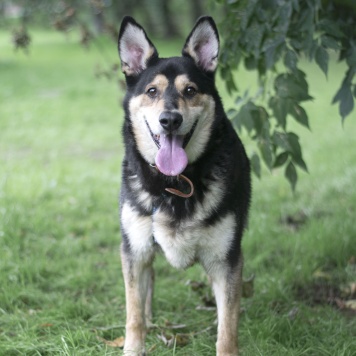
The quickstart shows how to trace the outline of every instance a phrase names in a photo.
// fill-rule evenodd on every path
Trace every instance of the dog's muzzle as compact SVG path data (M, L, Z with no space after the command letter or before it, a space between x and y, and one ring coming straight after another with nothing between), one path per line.
M155 135L152 131L147 121L145 121L151 136L158 149L155 159L155 163L160 172L168 176L177 176L181 174L188 164L188 158L184 149L189 142L194 132L197 125L197 119L194 123L190 131L185 135L180 135L176 133L177 130L181 125L183 121L181 114L174 112L163 112L160 116L159 120L161 125L167 133L162 133L159 135Z
M184 134L183 144L183 148L185 148L189 142L195 131L196 127L198 123L198 118L194 123L190 131L185 135ZM146 119L145 122L150 133L152 139L156 145L159 150L160 147L160 135L157 135L153 133Z

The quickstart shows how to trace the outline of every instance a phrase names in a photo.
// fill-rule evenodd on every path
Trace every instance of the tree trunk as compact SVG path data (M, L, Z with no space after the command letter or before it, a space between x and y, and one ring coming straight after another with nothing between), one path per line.
M95 29L98 34L102 33L104 30L105 24L104 15L103 11L97 11L97 10L93 8L93 20Z
M165 38L169 38L178 37L179 35L179 31L176 24L174 16L169 6L169 1L164 0L160 0L160 4L162 11L162 22L164 26L163 28L164 30L164 36Z
M191 7L192 23L195 23L197 19L203 15L205 15L205 11L202 5L202 4L201 0L192 0L191 3Z

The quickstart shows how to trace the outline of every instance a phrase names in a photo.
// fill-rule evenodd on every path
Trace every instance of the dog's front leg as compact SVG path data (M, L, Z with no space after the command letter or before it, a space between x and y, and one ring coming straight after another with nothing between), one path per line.
M146 334L145 311L145 307L147 296L147 292L151 283L152 277L152 267L139 261L133 261L131 256L126 255L122 247L121 252L122 267L125 283L126 311L126 330L124 350L124 355L145 355L145 338Z
M241 255L238 264L232 268L230 267L227 268L223 267L215 270L215 272L210 274L212 281L212 285L216 300L218 313L218 328L216 348L216 356L238 356L238 335L237 330L238 326L242 283L242 272L243 260Z
M145 314L146 328L148 328L152 327L152 304L154 289L154 270L152 266L149 269L148 283L147 288L147 292L145 304Z

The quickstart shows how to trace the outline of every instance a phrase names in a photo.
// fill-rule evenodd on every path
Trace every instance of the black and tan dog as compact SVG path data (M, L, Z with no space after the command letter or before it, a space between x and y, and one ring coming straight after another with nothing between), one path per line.
M241 239L247 220L250 197L250 167L243 146L226 116L214 82L214 74L218 63L219 41L217 29L211 17L200 17L187 39L182 51L182 57L159 58L156 48L148 38L143 28L130 17L125 17L122 23L119 38L119 51L123 71L126 77L127 91L124 103L125 119L123 131L125 146L121 194L122 264L125 282L127 319L124 354L141 355L145 353L146 326L151 317L151 305L153 286L153 270L152 265L156 251L162 251L170 264L177 268L186 268L197 262L203 266L211 281L218 309L217 355L237 355L237 327L239 315L243 261L241 247Z

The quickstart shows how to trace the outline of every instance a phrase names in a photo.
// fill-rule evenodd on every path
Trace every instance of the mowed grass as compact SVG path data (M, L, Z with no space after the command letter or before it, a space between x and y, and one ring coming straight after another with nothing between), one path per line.
M116 44L106 41L86 51L77 45L75 33L67 39L58 33L38 31L33 33L33 44L28 55L13 52L8 33L0 31L0 355L120 355L120 349L105 343L124 335L125 310L123 281L120 268L119 250L120 238L117 200L120 184L120 168L123 151L121 132L123 114L121 103L124 93L115 80L97 79L94 74L96 65L116 61ZM240 328L241 355L356 355L356 316L348 309L338 310L335 301L336 296L343 302L356 298L342 290L356 280L355 258L356 254L356 140L355 112L342 126L335 107L329 103L342 78L344 67L332 62L327 81L316 67L305 64L311 83L311 94L316 99L307 105L312 131L291 125L300 135L310 174L301 173L296 194L292 194L282 171L264 172L262 181L254 179L253 198L249 228L244 238L245 277L255 274L254 296L243 300ZM203 296L209 292L207 286L193 290L187 281L207 282L202 270L198 265L186 271L176 271L160 257L156 261L156 284L154 306L154 327L147 336L147 348L153 355L214 355L216 312L196 309L204 303ZM180 337L170 349L157 336L175 333L190 335L186 346L181 346ZM159 43L158 47L164 55L179 54L182 43ZM247 88L253 75L242 72L237 75L240 89ZM232 103L219 81L226 108ZM248 137L241 135L250 154L254 148ZM171 330L169 324L184 324L183 329Z

